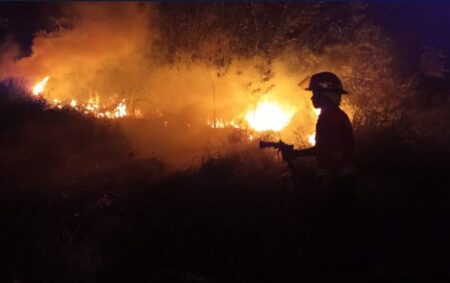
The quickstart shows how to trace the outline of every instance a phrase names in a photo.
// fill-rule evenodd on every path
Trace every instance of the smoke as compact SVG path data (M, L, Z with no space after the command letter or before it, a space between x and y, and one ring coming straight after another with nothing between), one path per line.
M152 154L154 150L143 150L159 135L160 147L168 146L167 141L174 137L173 132L177 131L177 140L181 143L191 143L200 136L202 140L196 144L199 148L210 136L204 132L179 133L180 129L196 125L205 127L206 121L214 119L239 121L263 98L275 99L281 104L292 109L297 113L290 126L278 136L293 143L299 135L305 140L314 129L314 118L308 95L298 85L312 70L298 68L303 58L296 52L287 50L267 65L267 59L258 56L242 59L234 58L224 69L203 61L193 61L189 54L178 54L181 62L191 62L187 64L164 61L159 44L160 32L155 24L158 14L153 3L64 3L63 18L58 19L61 24L56 30L37 33L33 41L32 54L17 61L8 60L16 55L13 43L9 44L8 52L2 52L1 65L1 79L7 76L22 77L29 81L30 86L46 76L50 77L46 90L46 97L50 99L66 100L75 99L80 100L98 97L103 104L125 99L131 113L139 112L150 118L161 118L166 126L175 123L179 124L163 138L164 133L156 131L154 126L131 128L124 129L140 146L147 156ZM315 64L324 68L323 64Z
M146 43L151 40L149 25L150 6L142 6L134 4L121 4L67 3L65 7L65 16L71 27L58 29L50 32L39 32L33 40L32 52L31 56L21 59L13 66L8 68L8 75L23 77L33 82L47 75L51 77L52 95L62 98L69 96L79 96L84 94L86 88L92 88L108 90L103 79L116 73L114 82L127 83L124 74L135 74L137 70L130 70L131 67L137 69L142 68L142 59L144 55ZM110 86L110 90L115 88Z

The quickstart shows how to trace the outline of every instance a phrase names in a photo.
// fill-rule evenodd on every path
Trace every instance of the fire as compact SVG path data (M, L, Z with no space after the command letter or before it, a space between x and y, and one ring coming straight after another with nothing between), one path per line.
M316 142L315 136L317 135L314 133L309 135L308 136L308 142L309 142L311 146L315 146ZM313 111L317 118L320 115L321 111L321 109L319 108L314 108Z
M251 141L257 137L257 132L272 131L279 132L289 125L295 113L296 109L288 104L283 104L271 98L266 98L258 103L255 108L247 112L243 115L229 119L216 118L207 120L207 126L214 128L232 128L244 130L251 129L248 136L248 140ZM56 109L71 109L92 117L108 119L119 119L129 115L129 110L127 105L125 99L111 99L101 102L99 96L91 97L87 100L78 100L70 98L51 97L49 92L43 93L51 76L46 76L32 87L32 94L46 100L49 106ZM315 134L308 135L308 141L313 147L315 144ZM317 116L320 115L320 109L313 109L313 113ZM136 117L136 109L132 109L134 117ZM163 126L167 126L167 121Z
M32 91L33 95L37 96L37 95L41 94L44 90L48 80L49 80L49 76L46 76L44 79L33 86Z
M101 105L98 97L88 99L88 102L78 102L76 99L62 100L56 98L50 99L45 98L51 107L61 109L65 107L70 107L75 110L88 115L92 115L97 118L104 118L113 119L122 118L128 115L127 106L124 99L114 106L110 104L106 105ZM50 77L46 76L45 78L33 86L32 91L33 95L37 96L43 93L47 83Z
M207 120L207 125L212 128L236 128L236 129L240 128L240 126L238 122L234 120L214 119L216 120L210 119Z
M124 102L124 100L122 100L116 108L115 112L114 113L114 117L117 118L121 118L126 116L127 114L126 108L127 108Z
M287 126L290 122L295 112L290 109L280 106L277 102L273 101L265 100L257 105L256 109L253 111L249 111L245 116L246 121L247 121L251 128L258 132L263 131L280 131Z
M315 137L315 133L314 133L310 135L308 135L308 141L312 147L313 146L314 146L316 142Z

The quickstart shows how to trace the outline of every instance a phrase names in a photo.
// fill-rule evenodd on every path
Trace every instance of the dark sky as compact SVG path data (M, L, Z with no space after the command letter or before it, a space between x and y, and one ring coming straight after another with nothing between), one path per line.
M28 51L33 39L33 34L40 29L49 29L52 25L51 16L59 16L60 4L53 2L0 2L0 40L4 41L6 37L10 37L12 36L15 41L18 42L24 51Z
M415 43L428 43L432 45L436 45L450 47L450 33L448 29L450 22L450 2L436 2L430 1L428 2L415 2L409 3L405 2L389 3L377 3L371 5L371 14L372 18L384 27L399 41Z
M370 15L373 20L384 28L384 30L396 45L399 55L406 58L417 58L424 46L436 47L443 50L450 55L450 2L440 1L415 2L409 3L405 1L393 3L386 2L370 4Z

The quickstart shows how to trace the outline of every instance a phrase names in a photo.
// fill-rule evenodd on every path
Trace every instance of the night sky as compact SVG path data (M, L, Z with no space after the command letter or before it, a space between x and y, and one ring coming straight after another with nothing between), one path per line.
M450 3L443 1L428 1L409 3L405 2L395 3L382 3L372 4L370 8L370 15L373 21L381 25L397 47L398 56L403 57L405 68L412 67L411 64L415 64L418 57L425 46L441 49L447 54L450 52L450 38L448 28L450 25Z

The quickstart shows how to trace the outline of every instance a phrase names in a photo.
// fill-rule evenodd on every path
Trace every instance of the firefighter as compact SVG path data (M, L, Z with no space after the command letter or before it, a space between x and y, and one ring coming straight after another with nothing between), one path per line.
M348 93L343 88L341 81L335 74L328 72L323 72L312 75L307 90L312 92L311 100L314 107L321 109L316 126L316 145L307 149L292 151L292 158L308 156L315 156L317 165L317 186L320 191L324 192L325 200L320 219L322 226L317 232L323 241L320 245L324 247L323 242L329 248L336 249L337 254L347 253L352 243L353 238L356 212L353 192L355 181L355 177L353 161L354 141L352 125L346 113L340 109L341 96ZM332 251L327 251L328 255Z
M352 126L347 114L339 108L341 100L341 95L349 93L343 89L341 81L335 74L328 72L323 72L312 75L307 90L312 92L311 100L314 107L321 110L316 126L315 146L307 149L300 150L296 150L292 153L294 158L305 156L316 156L318 171L318 184L328 188L337 182L350 181L354 174L353 160L354 142Z

